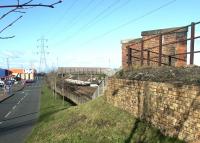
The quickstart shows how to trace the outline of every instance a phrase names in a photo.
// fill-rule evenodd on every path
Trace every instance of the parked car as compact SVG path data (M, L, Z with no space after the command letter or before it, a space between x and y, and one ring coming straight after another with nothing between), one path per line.
M0 86L1 88L4 87L4 81L0 80Z
M7 85L13 85L14 83L14 81L12 80L6 80L5 83Z

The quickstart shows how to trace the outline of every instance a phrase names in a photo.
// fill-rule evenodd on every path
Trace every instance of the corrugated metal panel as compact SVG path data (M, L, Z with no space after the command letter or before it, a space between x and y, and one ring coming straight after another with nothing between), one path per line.
M0 77L4 77L9 75L9 73L12 73L10 72L6 69L1 69L0 67Z

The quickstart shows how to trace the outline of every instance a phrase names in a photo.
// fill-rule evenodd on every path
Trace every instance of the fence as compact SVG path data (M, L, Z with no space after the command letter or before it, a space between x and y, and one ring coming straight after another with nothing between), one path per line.
M103 95L106 88L107 82L107 78L105 78L97 88L91 97L86 96L82 95L79 95L72 92L67 91L62 88L62 89L57 86L53 86L50 88L54 89L54 91L62 96L63 96L69 99L76 104L82 104L87 102L93 99L94 99L99 96Z
M200 38L200 36L195 36L195 26L199 24L200 24L200 22L196 22L195 24L194 22L184 27L177 28L173 30L161 33L146 39L143 39L139 42L131 44L127 46L127 63L129 68L131 68L134 62L139 62L140 65L143 66L145 61L147 62L146 65L150 66L151 64L150 65L151 62L156 63L159 65L157 66L165 65L172 66L173 60L183 61L183 62L187 63L187 59L183 58L179 58L182 56L180 55L186 55L186 58L189 53L190 57L189 64L193 65L194 63L194 54L199 53L200 53L200 51L196 51L194 50L195 44L195 40ZM163 48L166 48L168 45L181 43L184 42L188 42L186 41L190 41L190 51L188 52L169 54L163 54ZM190 38L183 38L179 40L178 40L163 44L163 36L166 35L174 33L185 28L190 28L191 30L190 35L191 33ZM151 47L144 48L145 41L146 42L147 42L155 38L158 38L158 45ZM134 46L135 45L140 45L139 48L134 48L130 46ZM159 52L155 52L155 48L159 49L157 51ZM167 59L169 59L164 62L163 58ZM139 57L135 56L139 53ZM187 48L187 43L186 46ZM152 56L153 54L153 58Z
M56 93L60 94L60 95L65 97L71 100L73 103L78 104L82 104L88 102L90 100L92 99L90 99L85 96L80 96L73 94L70 92L65 91L57 87L56 86L55 91Z
M92 99L94 99L99 96L103 95L107 84L107 77L103 80L102 80L101 84L98 86L96 90L92 96Z

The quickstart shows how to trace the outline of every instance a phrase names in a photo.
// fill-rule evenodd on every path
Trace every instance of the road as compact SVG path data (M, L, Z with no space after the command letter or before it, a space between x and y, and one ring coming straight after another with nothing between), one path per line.
M25 138L30 134L34 124L36 121L38 117L39 108L39 104L41 91L41 81L37 81L37 82L29 84L22 90L15 93L15 95L0 103L0 143L20 143L24 142Z

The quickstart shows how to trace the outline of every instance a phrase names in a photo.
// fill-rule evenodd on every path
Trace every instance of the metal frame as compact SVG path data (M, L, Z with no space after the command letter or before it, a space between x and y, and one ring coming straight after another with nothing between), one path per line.
M144 59L145 61L146 59L148 67L150 65L150 61L158 63L158 66L165 65L172 66L172 60L174 59L187 62L187 60L181 58L177 58L176 56L181 55L186 55L190 54L190 64L193 65L194 63L194 54L196 53L200 53L200 51L194 51L195 40L198 39L200 39L200 36L196 36L195 38L195 26L198 24L200 24L200 22L195 22L197 23L192 22L191 24L174 30L159 34L155 36L153 36L149 38L136 43L130 44L127 48L127 55L128 57L127 62L129 67L132 66L133 60L136 61L140 61L140 65L143 66L144 64ZM167 34L171 34L177 31L189 27L191 27L191 37L186 39L182 40L175 41L164 44L162 44L162 36ZM162 53L163 47L168 45L173 44L184 42L186 41L190 41L190 52L180 53L169 55L167 55ZM146 49L144 49L144 42L158 37L159 39L159 44L158 46L150 47ZM141 44L141 50L130 47L137 44ZM168 57L168 63L163 63L162 61L162 57ZM133 56L134 54L135 53L140 53L140 57ZM158 55L157 57L150 57L151 55L151 53ZM158 53L151 50L155 48L158 48ZM144 58L144 52L147 52L147 58ZM155 58L158 58L158 60L151 60Z

